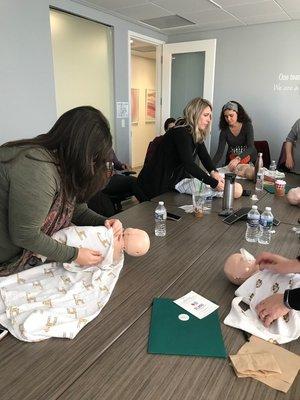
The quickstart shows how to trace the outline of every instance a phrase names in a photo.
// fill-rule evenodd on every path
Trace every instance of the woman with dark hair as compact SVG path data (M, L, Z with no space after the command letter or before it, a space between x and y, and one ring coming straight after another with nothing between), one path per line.
M94 265L102 259L101 253L88 249L67 246L52 239L51 235L72 223L76 225L105 225L113 228L114 232L118 232L123 228L119 220L107 220L87 208L86 201L106 183L106 162L112 143L109 123L100 111L88 106L75 108L63 114L49 131L34 138L10 142L0 146L0 275L8 275L36 265L41 261L35 256L40 255L51 261L68 262L75 260L80 265Z
M163 135L160 143L152 157L144 166L139 175L138 181L142 189L150 199L167 191L173 190L176 184L183 179L189 177L195 177L214 188L221 191L224 187L223 179L217 171L206 149L204 142L210 131L212 108L211 104L207 100L200 98L195 98L188 103L183 112L183 118L176 121L176 126L170 129ZM196 156L199 157L207 172L200 168L196 162Z
M213 158L213 162L217 165L222 158L226 143L228 147L226 158L226 164L229 164L229 169L234 170L238 164L243 163L255 162L257 156L257 152L254 145L254 136L252 123L250 118L242 106L237 101L229 101L223 106L220 117L219 126L220 132L218 148Z

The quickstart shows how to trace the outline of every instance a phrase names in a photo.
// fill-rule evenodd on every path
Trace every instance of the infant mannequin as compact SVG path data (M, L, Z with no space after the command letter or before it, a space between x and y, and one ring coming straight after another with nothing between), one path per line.
M145 231L138 229L130 228L126 228L121 235L114 236L114 247L113 258L115 262L120 259L123 251L124 250L128 255L136 257L141 256L147 253L149 249L150 245L150 240L148 235Z
M236 253L228 257L225 263L224 268L224 272L227 277L230 281L236 285L240 285L244 282L251 276L259 270L259 266L255 263L255 259L251 260L246 258L244 254Z
M86 248L100 252L103 260L95 266L80 266L74 261L70 263L63 263L65 269L71 272L79 272L87 269L102 268L102 269L109 268L114 264L121 262L122 264L124 258L123 253L124 251L130 255L135 256L142 256L148 252L150 245L149 235L144 231L139 229L128 228L118 235L114 235L113 230L102 226L70 226L55 233L52 238L66 245L81 248Z
M241 197L243 192L243 188L241 184L237 182L235 182L234 185L234 198L236 199Z
M238 176L243 177L249 180L253 180L254 178L255 168L252 166L248 164L239 164L235 169L235 171L234 171Z
M298 188L294 188L290 189L287 195L287 199L290 204L292 205L296 205L300 207L300 187L296 187Z

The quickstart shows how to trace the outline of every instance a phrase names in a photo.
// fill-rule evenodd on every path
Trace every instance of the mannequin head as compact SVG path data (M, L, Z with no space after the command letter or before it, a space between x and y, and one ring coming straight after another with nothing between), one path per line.
M147 253L149 249L150 245L150 240L148 235L145 231L138 229L130 228L126 228L128 229L125 229L123 234L124 242L124 250L128 255L135 256L141 256Z
M287 198L288 202L292 205L298 205L300 208L300 187L296 187L298 188L294 188L290 189L287 195Z
M235 253L228 257L225 263L224 268L224 272L228 279L233 283L237 285L240 285L247 279L259 270L259 265L255 264L255 260L251 261L245 260L241 253Z
M237 182L235 182L234 185L234 198L237 199L241 197L243 192L243 188L241 184Z
M255 168L252 166L248 164L240 164L236 167L235 172L238 176L243 177L249 180L253 180L254 178Z

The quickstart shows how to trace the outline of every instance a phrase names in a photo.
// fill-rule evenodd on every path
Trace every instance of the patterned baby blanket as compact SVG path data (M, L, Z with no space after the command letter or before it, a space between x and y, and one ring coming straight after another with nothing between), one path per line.
M12 335L21 340L30 342L39 341L53 337L74 338L83 327L97 316L109 300L124 263L124 257L122 253L120 261L114 264L113 259L113 231L102 226L94 227L81 227L71 226L56 233L52 238L71 246L84 247L100 251L104 258L100 265L89 267L80 267L74 262L65 264L56 262L48 263L0 279L0 323L8 329Z
M273 322L269 328L264 327L263 323L258 317L255 308L258 303L275 293L282 293L287 289L291 289L300 287L300 274L276 274L266 270L258 272L245 281L235 292L236 297L233 299L230 313L227 316L223 322L227 325L241 329L265 340L274 342L281 344L296 340L300 335L300 311L292 310L286 315ZM238 305L242 301L246 303L251 307L245 311Z

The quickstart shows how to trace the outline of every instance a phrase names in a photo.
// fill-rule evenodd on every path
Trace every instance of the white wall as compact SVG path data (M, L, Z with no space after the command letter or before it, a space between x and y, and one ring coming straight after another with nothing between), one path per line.
M31 137L49 129L56 119L55 89L54 84L49 16L49 6L47 1L33 0L0 1L0 47L1 51L0 72L0 143L24 137Z
M155 60L137 56L131 56L131 87L135 89L139 89L139 119L137 124L132 124L132 167L143 166L146 152L149 143L156 135L155 126L155 122L145 122L145 104L146 100L145 93L146 89L156 89L156 64Z
M114 102L113 79L113 66L112 35L111 28L101 24L63 12L52 10L50 15L53 56L57 111L59 116L68 110L75 107L83 105L90 105L101 110L110 122L110 126L114 127Z
M0 2L0 41L1 47L0 80L1 95L0 104L0 143L22 137L30 137L49 129L57 119L55 96L49 14L49 5L114 27L114 65L115 101L129 101L128 62L128 30L162 40L166 40L166 36L147 29L69 0L8 0ZM125 127L121 127L121 120L117 119L115 125L116 139L116 148L119 158L125 162L129 161L129 148L130 128L126 119Z
M240 102L252 118L256 139L268 139L272 158L278 159L282 142L288 133L293 122L300 117L300 81L280 81L281 74L288 76L300 74L300 54L299 50L300 28L300 21L291 21L234 28L215 31L172 36L172 42L216 38L217 42L214 99L214 116L211 146L211 154L215 152L219 135L218 122L222 105L230 99ZM278 90L277 85L281 85L282 89Z

